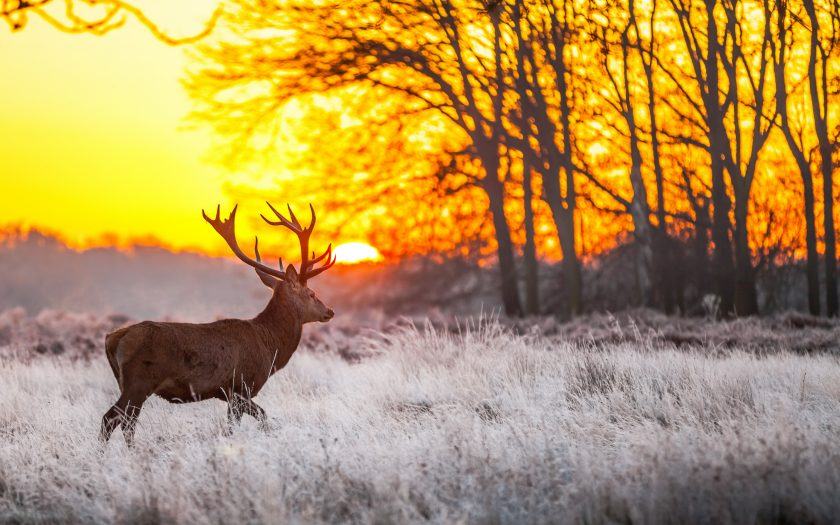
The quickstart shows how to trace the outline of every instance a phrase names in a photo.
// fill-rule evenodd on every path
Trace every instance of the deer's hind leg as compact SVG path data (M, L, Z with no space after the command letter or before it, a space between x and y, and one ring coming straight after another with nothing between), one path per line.
M122 417L122 412L117 403L115 404L103 415L100 433L100 440L104 443L108 442L113 432L120 424Z
M100 439L104 442L108 441L111 435L117 426L121 426L123 431L124 438L128 446L132 447L136 422L143 404L150 394L135 391L131 393L124 392L113 406L107 411L103 417L100 435Z

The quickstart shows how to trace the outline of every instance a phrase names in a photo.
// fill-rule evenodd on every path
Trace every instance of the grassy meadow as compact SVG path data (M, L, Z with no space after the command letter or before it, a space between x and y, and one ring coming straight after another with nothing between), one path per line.
M117 385L100 353L78 354L73 344L96 332L92 317L59 316L68 335L70 325L89 335L69 339L60 355L52 355L53 343L28 353L22 344L26 333L47 332L48 318L6 314L0 318L5 352L0 367L0 522L175 523L429 522L436 523L723 523L836 522L840 513L840 360L835 350L809 353L716 340L717 332L737 332L749 339L749 325L708 324L706 342L679 345L662 338L663 329L609 317L589 319L590 335L580 335L581 326L509 326L491 318L453 324L403 321L356 333L310 327L302 348L256 399L269 413L268 430L247 419L229 436L224 431L225 406L218 400L177 406L152 398L140 415L135 448L127 449L119 432L104 448L97 439L100 417L117 396ZM806 327L794 330L833 333L834 329Z

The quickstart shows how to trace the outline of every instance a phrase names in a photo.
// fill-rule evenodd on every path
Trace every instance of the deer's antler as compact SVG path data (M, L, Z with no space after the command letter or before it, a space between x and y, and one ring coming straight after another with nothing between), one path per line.
M315 258L315 251L312 252L312 257L307 262L306 268L303 272L307 279L314 277L332 267L336 262L336 257L332 255L331 248L331 242L326 251L321 255ZM319 268L315 268L316 264L325 259L328 261Z
M267 200L266 203L278 219L277 221L270 220L261 214L261 216L268 224L276 226L283 226L294 232L299 238L301 253L301 262L299 276L300 283L305 285L308 279L313 277L332 267L337 260L333 257L330 244L324 253L316 257L314 250L309 257L309 240L316 223L316 217L312 203L309 204L311 216L310 224L306 227L303 227L296 217L290 205L286 204L289 212L289 220L285 217L273 207ZM314 265L326 259L327 262L320 267L316 269Z
M255 242L255 249L257 260L254 260L249 257L239 248L235 234L235 218L238 206L234 206L227 220L220 219L220 206L217 205L217 211L214 219L210 219L202 208L202 216L226 242L234 254L241 260L255 269L263 282L269 286L274 286L265 281L271 276L280 279L285 279L285 273L282 269L278 269L270 267L261 263L259 255L257 242Z
M277 279L269 275L257 268L255 268L255 271L262 282L268 287L272 289L276 286ZM258 243L258 238L259 237L255 236L255 242L254 247L255 257L256 261L261 263L261 257L259 252ZM278 264L279 268L283 269L282 259L278 258Z

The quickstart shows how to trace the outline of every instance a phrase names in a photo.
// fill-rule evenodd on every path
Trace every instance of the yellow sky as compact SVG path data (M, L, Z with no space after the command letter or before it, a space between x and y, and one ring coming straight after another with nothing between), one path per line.
M12 34L5 25L0 30L0 224L17 223L56 230L76 244L112 231L125 238L152 235L175 247L219 247L218 237L200 218L200 207L227 206L221 187L233 175L207 161L211 140L207 131L188 130L185 117L192 105L179 83L186 58L183 49L166 46L134 22L104 36L64 34L33 18L25 30ZM212 2L183 0L165 5L178 7L148 12L162 24L182 30L197 30L212 10Z

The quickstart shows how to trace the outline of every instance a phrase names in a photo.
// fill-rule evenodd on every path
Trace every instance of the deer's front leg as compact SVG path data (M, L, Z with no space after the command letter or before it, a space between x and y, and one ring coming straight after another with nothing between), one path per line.
M227 413L228 423L228 431L232 431L233 427L239 424L243 415L245 414L249 415L257 420L261 428L265 429L267 421L267 417L264 410L250 399L241 396L237 394L233 394L229 400Z

